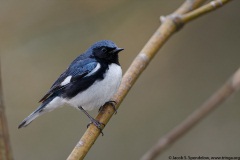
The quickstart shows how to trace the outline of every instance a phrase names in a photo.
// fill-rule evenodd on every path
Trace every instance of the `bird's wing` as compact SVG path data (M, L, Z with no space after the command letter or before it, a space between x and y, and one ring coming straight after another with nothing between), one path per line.
M65 72L60 75L59 77L54 83L50 89L47 93L39 102L43 102L47 99L52 95L58 91L61 90L73 82L83 78L96 68L98 64L98 62L94 61L91 59L86 59L84 60L74 61Z

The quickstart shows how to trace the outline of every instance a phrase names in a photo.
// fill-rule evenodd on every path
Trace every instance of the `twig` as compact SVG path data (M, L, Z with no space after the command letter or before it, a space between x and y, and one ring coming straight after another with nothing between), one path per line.
M204 103L196 110L190 115L180 124L173 129L171 131L161 138L159 140L149 151L145 153L145 155L140 159L143 160L152 160L158 156L161 153L169 146L172 144L183 135L199 122L201 120L205 117L222 103L231 95L238 90L239 90L240 86L240 67L231 78L216 92Z
M221 7L227 3L231 1L232 0L215 0L211 2L191 12L187 13L182 16L181 16L180 20L181 18L182 23L185 23L197 18L198 17L199 17L206 14L207 13L212 11Z
M4 109L3 95L2 81L1 72L1 62L0 65L0 159L3 160L11 160L13 159L12 152L10 144L9 132L8 131L7 119L5 113L5 107Z
M176 14L184 14L189 12L197 8L203 4L206 0L187 0L173 13Z
M175 23L176 17L167 17L164 22L156 31L140 52L134 60L129 68L126 72L123 78L122 82L118 91L112 99L117 102L116 108L118 108L120 104L131 88L135 82L157 52L174 32L178 30L179 26ZM84 158L96 140L100 133L98 129L94 125L90 125L69 156L67 160L80 160ZM175 13L179 14L182 13L186 13L196 8L202 4L206 0L187 0L180 10L179 8ZM102 123L107 124L114 112L113 108L109 105L105 105L103 112L99 113L96 119Z

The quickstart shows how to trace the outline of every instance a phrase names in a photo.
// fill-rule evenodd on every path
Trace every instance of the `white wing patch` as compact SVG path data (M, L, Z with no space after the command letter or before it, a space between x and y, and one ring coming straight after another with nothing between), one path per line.
M93 74L99 70L101 66L100 66L99 62L96 67L89 73L85 76L85 77L93 75Z
M93 74L99 70L101 66L100 66L99 62L94 69L89 73L88 73L85 77L93 75ZM68 76L68 78L67 76L61 84L61 86L63 86L69 83L70 83L72 76Z
M64 81L61 83L61 86L63 86L69 83L70 83L70 81L72 77L73 76L69 76L67 77L66 77Z

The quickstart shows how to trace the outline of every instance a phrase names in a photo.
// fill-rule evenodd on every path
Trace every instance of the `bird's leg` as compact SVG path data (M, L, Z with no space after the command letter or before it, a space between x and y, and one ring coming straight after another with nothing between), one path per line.
M87 129L92 122L98 129L99 129L101 134L102 134L102 137L104 135L102 131L102 126L104 126L106 125L98 121L92 117L80 106L81 107L77 107L86 115L87 115L87 116L90 120L91 122L87 125Z
M116 105L117 104L116 101L110 100L111 101L107 101L104 105L99 108L99 112L101 112L106 104L110 104L113 108L114 110L114 114L117 114L117 110Z

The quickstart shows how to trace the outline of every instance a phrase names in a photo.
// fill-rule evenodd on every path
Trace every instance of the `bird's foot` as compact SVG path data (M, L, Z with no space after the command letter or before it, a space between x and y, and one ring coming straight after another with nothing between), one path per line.
M89 127L91 123L95 125L100 131L100 132L102 135L103 136L104 135L102 131L105 126L106 125L98 121L92 117L80 106L78 107L82 112L83 110L84 114L86 114L88 118L89 118L91 122L87 125L87 129Z
M99 112L101 112L106 104L110 104L113 108L114 110L114 114L117 114L117 110L116 106L117 102L115 101L109 101L107 102L102 106L99 108Z
M90 125L90 124L94 124L100 131L100 132L102 135L103 137L104 135L102 131L104 126L105 128L105 124L102 123L93 118L92 117L91 122L87 125L87 129Z

